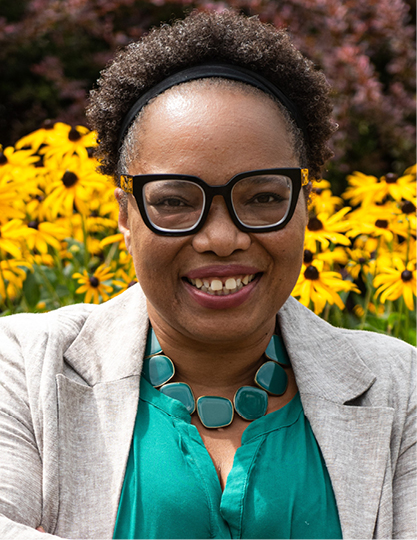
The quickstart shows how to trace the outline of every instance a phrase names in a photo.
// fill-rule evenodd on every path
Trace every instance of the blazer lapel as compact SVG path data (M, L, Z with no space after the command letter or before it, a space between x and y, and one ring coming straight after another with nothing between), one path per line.
M291 297L279 313L280 326L295 374L306 416L309 420L327 466L335 495L344 538L373 538L382 488L390 454L390 436L393 418L393 410L389 408L354 406L348 404L363 395L377 379L341 332L319 319Z
M83 329L65 353L65 360L72 370L67 370L65 375L57 375L59 439L59 517L55 534L69 538L112 538L125 469L130 448L139 398L139 382L148 326L148 320L145 300L138 284L124 294L98 307L87 319Z

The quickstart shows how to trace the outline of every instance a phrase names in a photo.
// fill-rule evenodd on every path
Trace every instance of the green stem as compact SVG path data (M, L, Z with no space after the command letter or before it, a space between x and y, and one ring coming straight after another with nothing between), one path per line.
M85 269L87 269L89 260L87 242L87 236L86 223L84 215L80 213L81 217L83 235L84 253L84 263Z
M59 297L56 292L55 288L54 287L50 281L41 267L42 266L36 266L36 268L39 273L42 277L45 285L48 291L54 299L59 304L57 305L61 305L61 301Z
M381 241L381 236L378 239L377 247L375 253L375 261L374 270L371 283L367 288L365 299L364 312L361 323L358 329L363 329L365 325L369 309L369 304L371 299L373 287L373 281L376 275L377 269L377 259Z
M404 303L404 299L402 295L400 298L400 302L399 317L397 323L397 325L395 335L396 338L399 338L400 334L402 318L403 314Z

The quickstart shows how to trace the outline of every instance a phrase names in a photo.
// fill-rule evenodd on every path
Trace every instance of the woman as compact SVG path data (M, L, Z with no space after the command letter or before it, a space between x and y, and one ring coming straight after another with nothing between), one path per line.
M102 306L77 305L44 315L19 315L1 321L0 430L0 531L2 538L41 538L40 533L69 538L406 538L415 537L415 442L411 393L413 348L384 336L332 328L290 297L301 267L310 178L317 178L330 153L325 143L333 131L326 81L291 45L285 33L232 13L193 15L180 23L151 32L145 39L121 52L99 81L99 88L92 93L88 116L98 134L102 171L117 178L116 196L120 204L119 225L134 261L139 284Z

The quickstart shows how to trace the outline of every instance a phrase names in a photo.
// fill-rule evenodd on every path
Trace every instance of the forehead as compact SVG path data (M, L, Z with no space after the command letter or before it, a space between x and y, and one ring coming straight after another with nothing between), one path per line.
M224 84L213 81L203 80L185 84L172 88L148 104L135 126L131 139L129 173L134 174L165 172L177 172L185 174L195 174L200 176L198 169L204 170L214 166L222 169L221 174L235 174L244 170L285 166L297 166L294 150L293 137L287 121L276 103L268 96L262 92L246 85Z

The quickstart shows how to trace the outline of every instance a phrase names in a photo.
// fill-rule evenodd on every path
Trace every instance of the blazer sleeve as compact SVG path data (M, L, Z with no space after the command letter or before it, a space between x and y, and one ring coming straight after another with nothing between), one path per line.
M25 366L18 340L8 324L0 324L0 537L5 540L42 539L54 536L36 531L42 521L42 461L33 424Z
M416 442L417 438L416 397L415 349L411 353L412 359L411 363L412 369L410 376L411 388L409 394L408 405L403 430L399 452L393 479L393 538L406 538L415 539L417 535L417 453Z

